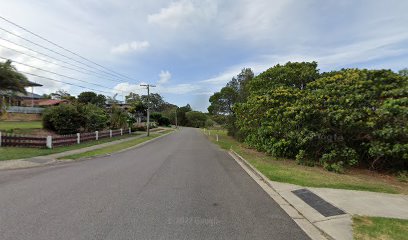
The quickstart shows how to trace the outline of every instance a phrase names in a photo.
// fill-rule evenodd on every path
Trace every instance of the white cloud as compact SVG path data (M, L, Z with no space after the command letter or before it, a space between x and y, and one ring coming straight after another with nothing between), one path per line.
M187 94L200 90L201 88L200 86L192 84L175 84L177 85L167 87L163 86L157 86L156 88L152 88L150 92L157 92L161 94L167 94L165 93L172 94ZM146 88L140 86L140 84L133 84L126 82L124 83L120 83L113 87L112 93L116 93L120 94L125 93L125 94L131 92L136 93L140 95L144 95L148 92L146 92Z
M146 89L140 85L145 83L136 84L132 84L128 82L123 82L125 83L120 83L114 86L112 92L112 93L116 94L115 93L128 95L128 93L132 92L137 94L142 95L146 94Z
M188 0L180 0L182 1L174 2L170 3L167 7L163 8L162 7L158 13L149 14L147 18L148 23L155 24L165 27L173 28L177 28L183 25L192 25L193 23L197 23L201 25L205 22L215 17L215 15L217 12L217 7L218 3L213 0L194 1Z
M121 44L116 46L111 49L111 52L115 54L124 54L134 52L140 52L145 50L149 48L150 47L150 43L147 41L131 41L133 42L125 43Z
M197 85L193 84L177 84L177 85L166 87L162 86L158 86L156 90L160 93L179 94L189 94L201 89L201 87Z
M159 79L158 83L160 84L164 84L168 82L171 78L171 73L168 71L164 71L162 70L159 75Z
M160 12L158 13L148 15L148 22L151 23L168 26L175 28L179 26L182 21L193 13L195 9L192 3L188 1L180 1L178 2L174 2L170 4L167 8L161 8Z

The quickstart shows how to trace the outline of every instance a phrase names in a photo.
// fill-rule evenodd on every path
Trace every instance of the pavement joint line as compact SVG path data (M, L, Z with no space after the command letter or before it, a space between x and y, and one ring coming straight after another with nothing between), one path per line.
M286 212L305 233L312 239L333 239L329 234L323 231L323 230L316 226L283 197L269 182L270 181L265 179L266 177L251 165L241 156L237 153L234 150L230 149L229 154L243 169L269 196ZM283 204L275 200L268 191L265 187L264 184L274 192L278 194L287 204ZM289 206L294 209L302 218L293 218L289 212L285 208ZM301 220L299 219L303 219L307 221L307 226L301 225L297 220ZM260 185L260 182L265 183ZM257 177L252 176L256 175Z
M346 219L352 216L349 214L344 214L340 217L339 217L324 219L320 220L312 221L312 223L316 223L325 222L338 219L342 219L342 218Z

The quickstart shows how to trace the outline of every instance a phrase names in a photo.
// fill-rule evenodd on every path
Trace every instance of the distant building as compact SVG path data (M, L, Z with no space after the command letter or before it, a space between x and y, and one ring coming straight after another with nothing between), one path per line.
M35 94L33 92L34 87L39 87L43 86L43 85L29 81L26 85L26 87L31 87L31 93L27 92L26 94L18 92L4 90L0 90L0 97L4 100L2 101L8 104L8 106L23 106L22 103L23 102L27 103L25 102L31 101L31 105L32 107L35 100L42 99L41 95Z
M34 100L28 100L22 101L21 106L27 106L40 107L44 107L57 106L61 104L65 104L70 102L67 100L45 99L36 99Z

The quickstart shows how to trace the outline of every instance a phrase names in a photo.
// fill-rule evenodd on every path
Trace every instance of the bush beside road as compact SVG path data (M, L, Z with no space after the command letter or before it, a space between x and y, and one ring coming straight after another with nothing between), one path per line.
M319 167L309 167L296 164L295 161L286 159L278 159L268 155L249 148L245 145L228 136L225 130L212 130L208 139L217 144L222 148L228 150L231 148L250 162L256 168L271 180L273 181L289 183L307 187L316 187L355 190L390 193L397 193L408 194L408 183L399 182L394 176L383 175L363 170L359 171L355 170L346 172L343 174L339 174L326 171ZM219 141L216 141L216 135L218 135ZM206 133L208 136L208 129Z

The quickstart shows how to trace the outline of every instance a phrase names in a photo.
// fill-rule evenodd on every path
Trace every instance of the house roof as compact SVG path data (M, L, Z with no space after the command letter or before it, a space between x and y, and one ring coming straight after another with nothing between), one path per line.
M34 82L28 81L26 81L28 82L24 84L24 86L29 87L40 87L44 85L42 85Z

